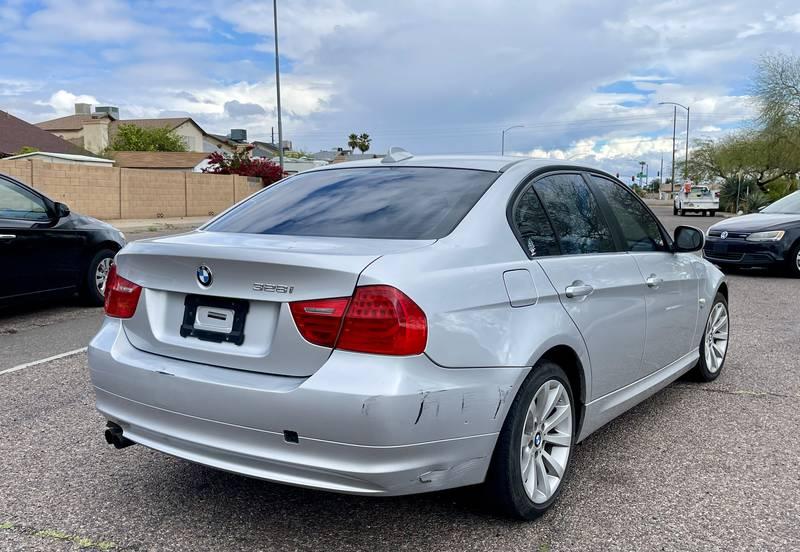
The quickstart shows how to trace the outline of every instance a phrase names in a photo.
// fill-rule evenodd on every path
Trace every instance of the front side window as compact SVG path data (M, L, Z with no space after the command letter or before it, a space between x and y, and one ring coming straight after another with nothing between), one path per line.
M546 210L558 237L561 253L565 255L612 252L616 250L611 231L602 214L596 200L579 174L557 174L544 177L534 184L534 188Z
M623 188L623 186L608 179L593 175L591 177L597 189L607 201L615 218L618 222L624 238L626 250L631 252L666 251L666 244L658 223L650 212L638 199L633 192Z
M17 185L4 179L0 179L0 218L37 221L45 221L50 219L44 203L40 198Z
M439 239L450 233L476 203L497 177L495 172L461 169L417 167L367 167L323 170L299 174L274 185L234 208L203 229L210 231L304 236L394 239Z
M551 225L538 197L531 186L520 197L514 207L512 215L513 223L518 233L522 246L530 257L539 257L559 254L558 243Z

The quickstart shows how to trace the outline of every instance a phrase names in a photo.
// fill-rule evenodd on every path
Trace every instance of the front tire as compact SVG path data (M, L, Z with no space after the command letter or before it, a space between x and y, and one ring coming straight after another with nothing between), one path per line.
M486 489L491 499L503 510L512 516L527 520L534 520L548 510L557 498L568 474L575 435L576 408L568 378L561 367L549 360L541 360L534 368L522 386L511 406L496 446L486 483Z
M90 306L102 306L104 302L104 293L106 280L110 266L115 254L114 250L106 249L97 252L89 263L85 272L81 295L85 303Z
M678 214L678 209L673 204L673 216L677 216Z
M694 370L694 377L703 382L709 382L715 380L719 375L725 363L729 342L729 333L730 327L728 306L727 301L722 294L717 293L710 310L700 347L700 359Z

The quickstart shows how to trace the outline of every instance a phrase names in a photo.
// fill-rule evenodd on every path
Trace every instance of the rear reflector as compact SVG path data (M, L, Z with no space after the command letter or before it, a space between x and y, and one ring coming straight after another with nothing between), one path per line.
M306 340L314 344L326 347L334 347L349 300L349 298L335 298L294 302L290 303L290 308L298 329Z
M108 273L106 283L104 294L104 309L107 316L118 318L131 318L135 313L142 288L138 285L122 277L117 274L116 265L112 264Z
M298 329L306 340L318 345L357 352L399 356L420 354L424 351L427 340L427 322L424 312L404 293L390 286L377 285L357 287L352 298L325 299L290 303L290 307Z

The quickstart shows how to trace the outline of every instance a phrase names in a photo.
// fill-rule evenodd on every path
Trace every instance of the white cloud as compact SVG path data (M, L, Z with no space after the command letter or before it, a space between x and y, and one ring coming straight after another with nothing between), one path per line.
M64 116L74 113L74 103L88 103L96 106L99 103L96 97L88 95L77 95L65 90L59 90L51 95L49 99L45 101L36 101L37 105L48 106L52 109L56 116Z

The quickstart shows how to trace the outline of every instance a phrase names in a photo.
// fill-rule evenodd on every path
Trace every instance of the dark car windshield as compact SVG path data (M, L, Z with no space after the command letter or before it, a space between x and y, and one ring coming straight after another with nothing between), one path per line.
M474 205L495 179L498 173L484 171L446 168L394 167L367 167L324 170L296 175L263 191L225 214L204 229L210 231L307 236L407 239L437 239L449 234Z
M760 212L764 213L797 214L800 215L800 190L784 197L768 206Z

